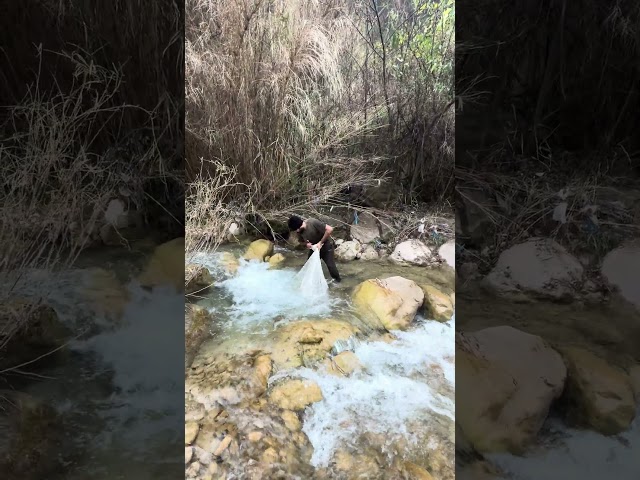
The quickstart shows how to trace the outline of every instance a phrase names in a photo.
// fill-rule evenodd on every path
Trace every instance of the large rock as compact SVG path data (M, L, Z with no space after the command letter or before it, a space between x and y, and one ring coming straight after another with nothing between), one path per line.
M342 242L335 250L335 257L340 260L345 261L351 261L356 259L360 255L361 249L361 244L357 241L353 240Z
M161 286L172 286L179 292L184 291L185 283L185 242L184 238L177 238L158 246L155 250L147 266L138 279L142 286L150 288Z
M363 260L374 260L379 258L379 255L377 251L373 246L369 245L367 245L362 251L360 254L360 259Z
M351 224L350 230L352 239L357 241L361 244L365 245L370 243L380 237L380 234L376 218L372 215L368 213L364 213L358 217L358 224Z
M439 256L444 260L446 264L455 269L455 241L451 240L441 245L438 251Z
M358 333L358 329L348 322L330 319L311 321L301 321L284 325L277 330L271 358L278 369L299 367L304 365L308 366L325 361L337 341L346 341Z
M456 334L456 421L473 447L483 453L503 452L522 453L529 443L535 438L548 414L551 403L561 395L566 377L566 369L561 356L540 338L507 326L486 328L470 334Z
M405 329L412 323L419 308L424 304L424 294L421 288L411 280L397 276L384 279L374 279L363 282L356 287L353 293L353 302L360 314L375 328L383 327L388 330Z
M185 292L188 294L205 290L213 284L213 279L208 269L202 265L192 264L188 264L185 268L186 281Z
M571 294L574 290L574 285L582 280L583 272L583 267L577 259L568 253L566 249L551 239L535 238L524 243L516 245L504 251L500 256L496 265L485 279L487 284L500 292L513 293L525 292L549 297L560 298Z
M423 285L421 287L424 293L424 305L425 315L427 318L436 320L442 322L446 322L450 320L453 314L453 302L450 296L442 292L433 286L429 285Z
M274 245L271 241L264 239L260 239L252 242L249 246L243 257L246 260L253 260L264 261L265 257L273 254L274 249Z
M269 398L271 402L283 409L296 411L303 410L309 405L322 400L323 398L320 387L313 381L304 379L289 379L274 387L271 392Z
M636 245L630 245L615 249L607 254L604 259L601 269L602 276L607 282L611 286L618 290L621 296L640 309L640 282L638 280L640 269L640 246Z
M277 267L285 261L285 259L284 255L280 253L275 254L269 258L268 262L271 268Z
M567 404L567 414L569 422L581 427L592 428L606 435L612 435L620 433L628 429L635 416L636 408L631 379L625 372L609 365L606 361L583 349L576 347L566 347L562 352L568 371L567 383L564 396Z
M390 257L392 260L398 263L405 263L422 266L428 264L433 255L431 250L424 244L418 240L413 239L402 242L396 246Z

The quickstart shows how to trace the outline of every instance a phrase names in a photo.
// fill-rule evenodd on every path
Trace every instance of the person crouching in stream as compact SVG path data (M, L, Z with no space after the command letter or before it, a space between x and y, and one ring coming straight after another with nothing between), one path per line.
M296 232L309 250L308 258L312 255L314 247L320 249L320 256L326 265L332 278L337 282L341 282L341 278L335 263L334 254L335 244L331 236L333 229L330 225L324 223L314 218L309 218L305 220L297 216L293 215L288 219L288 227L291 232Z

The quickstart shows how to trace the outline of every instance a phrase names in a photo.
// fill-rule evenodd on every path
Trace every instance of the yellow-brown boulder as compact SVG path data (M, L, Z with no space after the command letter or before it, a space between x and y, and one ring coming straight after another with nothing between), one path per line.
M366 322L375 328L384 328L388 330L403 330L410 326L424 301L424 292L414 281L397 276L381 280L377 279L368 280L356 286L352 298L356 308Z

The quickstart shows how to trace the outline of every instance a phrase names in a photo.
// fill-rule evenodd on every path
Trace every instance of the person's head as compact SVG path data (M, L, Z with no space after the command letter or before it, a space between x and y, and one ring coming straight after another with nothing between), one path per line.
M304 223L303 219L298 216L294 215L289 218L288 223L288 227L290 231L295 231L297 232L303 227Z

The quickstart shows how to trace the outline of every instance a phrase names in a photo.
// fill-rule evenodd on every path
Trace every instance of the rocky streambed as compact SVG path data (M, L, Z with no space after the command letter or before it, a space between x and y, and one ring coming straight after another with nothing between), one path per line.
M305 262L306 253L279 248L265 240L246 246L228 246L215 253L200 252L192 258L192 304L189 309L186 374L185 467L187 478L218 479L315 478L319 479L454 478L454 422L455 398L453 269L448 267L418 266L389 259L359 260L339 263L343 283L330 283L327 297L313 297L296 290L295 275Z

